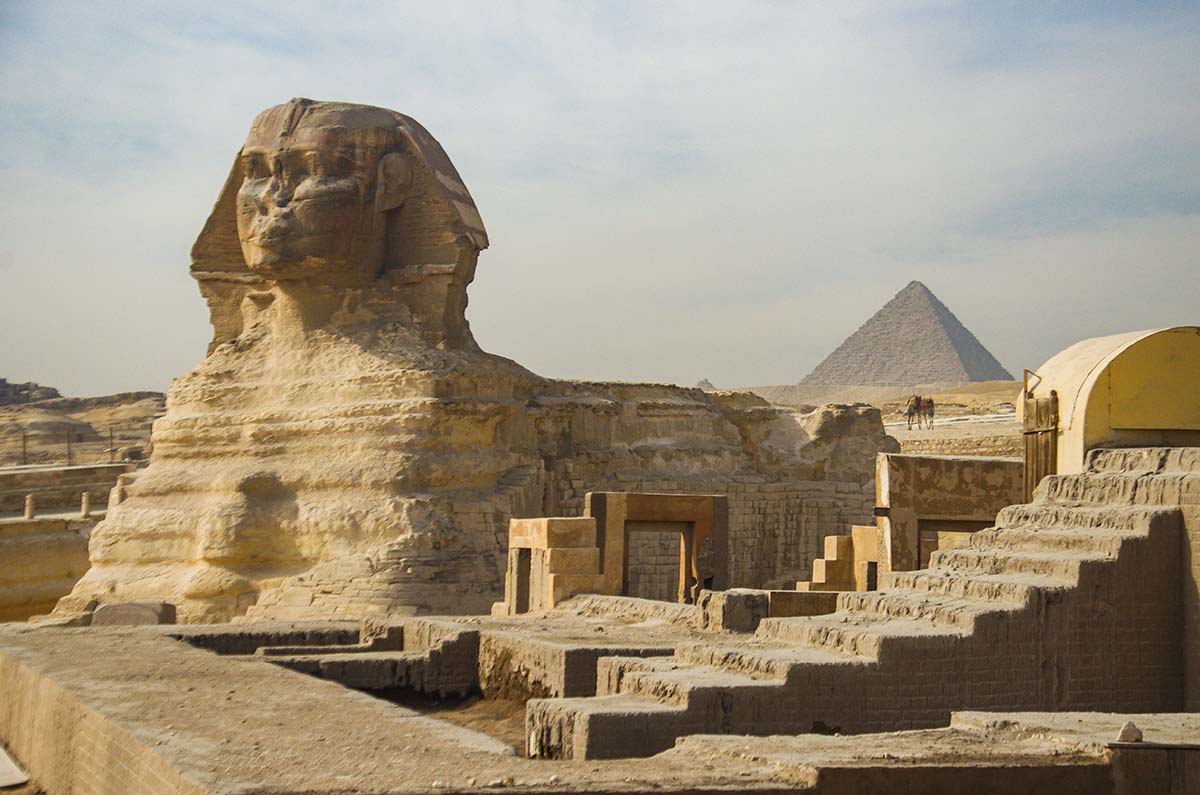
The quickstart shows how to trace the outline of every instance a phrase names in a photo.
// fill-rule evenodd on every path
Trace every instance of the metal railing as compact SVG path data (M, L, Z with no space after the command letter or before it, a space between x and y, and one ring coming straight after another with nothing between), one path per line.
M0 466L55 464L116 463L123 460L143 460L149 457L150 447L149 430L144 423L114 423L102 427L93 432L72 428L45 430L27 429L0 431ZM127 457L135 448L140 449L141 456ZM122 448L130 448L123 455Z

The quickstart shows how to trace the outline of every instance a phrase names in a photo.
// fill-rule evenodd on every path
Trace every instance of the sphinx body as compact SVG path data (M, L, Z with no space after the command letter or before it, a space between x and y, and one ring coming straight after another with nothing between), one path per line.
M590 384L550 381L478 348L465 317L468 287L487 237L471 196L441 146L415 121L392 111L360 105L295 100L262 113L254 124L192 253L192 271L208 304L215 335L203 363L172 383L165 416L155 424L150 465L115 488L108 515L91 535L89 572L57 606L60 614L81 611L98 602L150 600L172 602L181 621L222 621L234 618L333 618L429 611L452 613L485 612L502 590L508 518L561 511L586 488L611 488L628 481L794 479L804 466L805 435L793 421L749 395L722 399L695 389L649 385Z

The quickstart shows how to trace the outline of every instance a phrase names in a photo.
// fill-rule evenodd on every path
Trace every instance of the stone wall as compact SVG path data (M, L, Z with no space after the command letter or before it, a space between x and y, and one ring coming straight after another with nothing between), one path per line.
M23 621L33 616L51 612L59 598L69 593L77 581L88 569L88 534L97 519L86 520L42 517L28 520L18 518L0 519L0 621Z
M626 548L627 562L627 591L630 596L663 601L675 601L677 597L682 536L679 532L667 532L644 529L630 529Z
M1023 463L1022 459L967 456L940 456L879 453L876 464L877 522L883 547L877 552L881 571L905 571L919 568L939 542L937 535L953 536L981 529L992 522L1002 507L1024 502Z
M0 737L22 763L37 776L37 784L48 793L126 793L130 795L210 795L212 790L183 775L151 747L143 743L136 734L98 711L84 707L77 696L37 669L25 665L19 658L0 654L0 717Z
M729 535L730 587L764 588L793 587L797 580L808 578L813 560L821 556L824 536L850 533L850 525L869 521L873 510L872 486L841 482L801 481L770 483L651 481L622 482L619 491L680 494L727 494L730 502ZM604 489L580 487L562 502L562 515L577 516L583 512L583 492Z

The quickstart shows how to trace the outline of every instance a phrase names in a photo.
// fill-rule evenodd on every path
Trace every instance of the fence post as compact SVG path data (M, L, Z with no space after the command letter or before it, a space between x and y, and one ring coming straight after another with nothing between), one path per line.
M21 442L22 446L22 465L28 465L27 454L27 432L22 428L22 438Z
M72 455L71 430L68 428L66 432L67 458L67 466L72 466Z
M110 464L114 462L113 431L111 424L110 424L108 428L109 456L109 462Z
M25 519L33 519L36 512L35 498L34 494L28 494L25 499L24 516Z

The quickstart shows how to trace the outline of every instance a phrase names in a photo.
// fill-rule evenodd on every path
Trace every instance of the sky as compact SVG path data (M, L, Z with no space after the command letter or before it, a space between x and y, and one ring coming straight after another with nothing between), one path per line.
M491 237L471 289L468 317L480 346L552 377L693 384L704 377L722 387L795 383L908 282L921 279L1014 374L1084 337L1200 321L1200 4L1141 2L530 2L344 3L24 2L0 0L0 377L55 386L70 396L159 389L201 361L210 333L206 308L188 271L188 254L256 113L296 96L381 105L411 115L440 140L473 194Z

